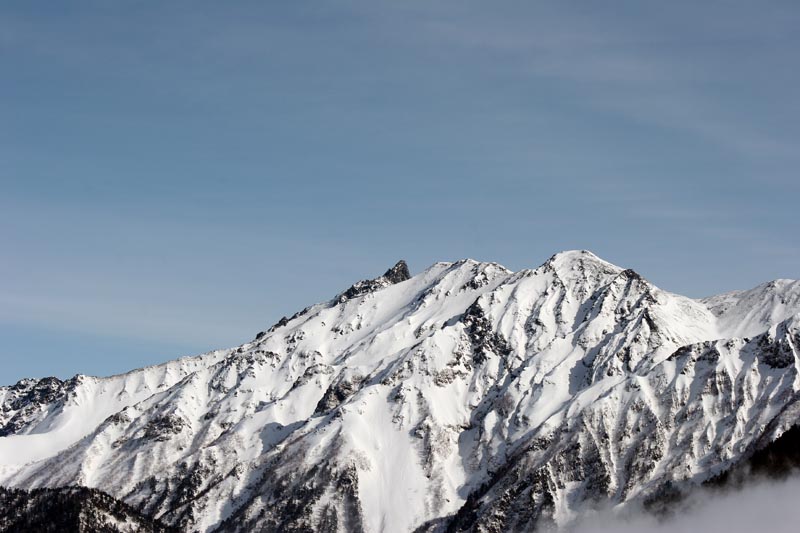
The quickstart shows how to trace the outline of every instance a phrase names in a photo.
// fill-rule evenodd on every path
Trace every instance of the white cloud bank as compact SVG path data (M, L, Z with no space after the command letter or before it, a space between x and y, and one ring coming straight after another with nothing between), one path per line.
M691 495L669 520L660 521L648 515L639 514L625 517L609 512L601 512L587 517L568 531L575 533L749 533L769 532L774 533L795 533L800 530L800 477L795 476L783 481L767 482L763 481L742 490L733 492L716 492L704 490Z

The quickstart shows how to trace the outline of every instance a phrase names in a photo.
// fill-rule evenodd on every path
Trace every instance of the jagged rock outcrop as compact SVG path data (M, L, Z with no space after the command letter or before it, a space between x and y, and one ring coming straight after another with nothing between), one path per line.
M66 381L62 381L54 377L47 377L38 380L32 379L24 379L5 390L4 400L0 409L0 437L18 433L42 412L52 409L57 408L68 394L73 390L79 382L79 377Z
M343 303L348 300L386 287L410 279L410 274L405 260L400 260L391 268L386 271L382 276L372 279L359 281L353 285L334 299L338 303Z
M706 481L747 459L753 450L780 437L799 420L800 283L783 281L699 301L664 292L633 271L615 266L584 250L556 254L537 269L512 272L496 264L468 260L436 264L411 278L403 261L376 279L360 282L333 299L284 319L241 346L109 378L79 377L69 391L55 393L50 402L48 383L27 382L0 390L5 437L0 437L0 484L25 488L85 485L100 488L143 513L185 531L448 531L528 530L569 524L583 509L656 500Z

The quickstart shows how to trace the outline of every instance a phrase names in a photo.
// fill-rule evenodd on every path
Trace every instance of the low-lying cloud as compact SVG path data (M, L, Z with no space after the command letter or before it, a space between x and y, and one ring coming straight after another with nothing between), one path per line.
M568 529L571 533L727 533L749 533L753 532L794 533L800 530L800 476L796 475L782 481L760 481L738 491L726 491L698 490L681 503L668 518L660 520L648 514L615 513L610 511L600 512L587 516L576 525Z

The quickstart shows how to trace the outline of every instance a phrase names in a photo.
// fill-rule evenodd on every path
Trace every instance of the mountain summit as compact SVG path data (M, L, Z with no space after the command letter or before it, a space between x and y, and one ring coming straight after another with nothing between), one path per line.
M567 525L592 508L650 502L678 489L697 485L738 465L791 428L800 416L798 362L800 343L800 283L781 279L753 289L697 300L663 291L632 270L614 266L585 250L557 253L538 268L513 272L497 264L467 260L437 263L413 277L402 260L378 278L360 281L330 300L304 309L242 345L106 378L79 376L67 381L29 379L0 389L0 484L25 490L80 485L104 491L143 516L185 531L511 531Z

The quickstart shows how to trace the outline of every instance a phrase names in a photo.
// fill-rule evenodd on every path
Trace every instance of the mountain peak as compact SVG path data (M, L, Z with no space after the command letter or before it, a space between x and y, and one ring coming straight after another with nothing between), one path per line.
M382 277L393 284L408 280L411 276L406 261L401 259L392 267L385 272Z
M404 260L399 260L395 265L386 271L383 275L376 278L359 281L335 298L336 303L341 303L362 295L373 292L382 288L408 280L411 276L406 263Z
M566 250L557 253L550 257L546 263L554 265L570 265L581 262L594 262L606 264L610 264L589 250Z
M590 251L586 250L570 250L557 253L550 257L541 267L546 270L551 270L559 274L560 277L571 279L577 277L583 279L587 274L594 273L602 276L609 275L617 275L624 269L602 259Z

